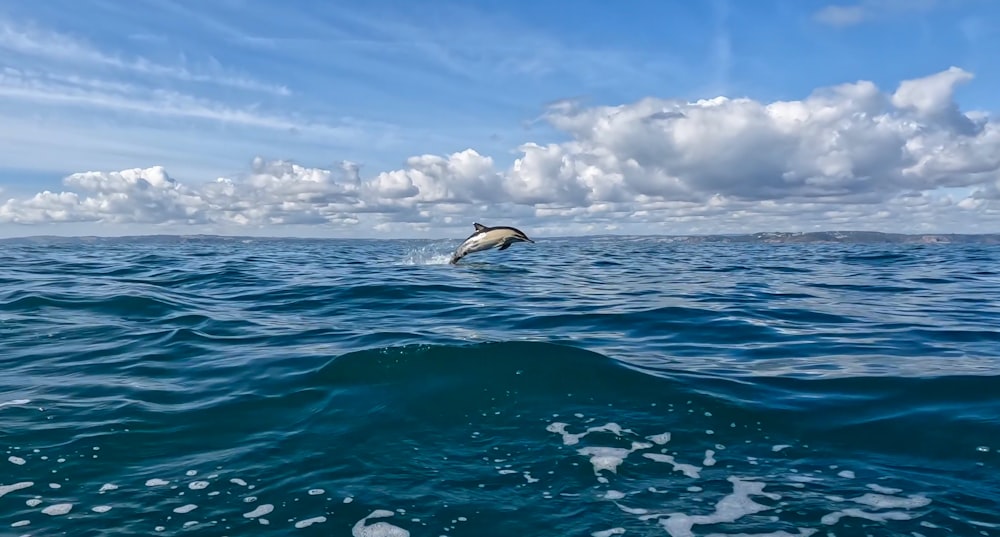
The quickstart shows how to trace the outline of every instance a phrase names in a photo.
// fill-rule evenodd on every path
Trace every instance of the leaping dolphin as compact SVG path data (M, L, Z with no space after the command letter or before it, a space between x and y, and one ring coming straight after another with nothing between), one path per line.
M450 264L457 264L459 260L471 253L490 249L497 246L500 251L507 249L515 242L534 242L521 231L515 228L505 226L489 227L474 222L475 232L466 239L457 249L450 260Z

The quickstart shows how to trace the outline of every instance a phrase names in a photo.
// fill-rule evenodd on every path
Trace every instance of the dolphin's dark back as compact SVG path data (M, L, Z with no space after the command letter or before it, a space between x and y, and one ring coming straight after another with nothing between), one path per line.
M474 226L476 230L470 237L474 236L479 233L485 233L494 230L508 230L513 232L526 238L528 237L524 232L514 227L508 226L497 226L491 227L485 226L477 222Z

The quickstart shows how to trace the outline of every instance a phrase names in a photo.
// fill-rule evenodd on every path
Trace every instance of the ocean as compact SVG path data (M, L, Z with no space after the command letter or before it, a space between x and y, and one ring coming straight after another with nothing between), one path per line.
M171 535L410 536L879 536L1000 535L1000 244L687 242L665 237L536 238L537 243L470 255L455 267L446 263L458 240L325 240L204 237L136 237L132 238L35 238L0 242L0 535L75 536Z

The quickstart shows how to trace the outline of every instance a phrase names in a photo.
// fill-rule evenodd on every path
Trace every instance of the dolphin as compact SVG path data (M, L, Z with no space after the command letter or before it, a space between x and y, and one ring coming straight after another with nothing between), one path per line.
M474 222L475 232L466 239L456 250L452 256L449 264L457 264L459 260L471 253L490 249L497 246L500 251L507 249L515 242L534 242L521 231L515 228L505 226L489 227Z

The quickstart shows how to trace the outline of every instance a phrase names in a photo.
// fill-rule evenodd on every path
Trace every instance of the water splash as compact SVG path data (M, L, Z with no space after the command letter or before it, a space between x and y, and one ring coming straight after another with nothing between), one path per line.
M437 242L410 249L405 255L400 263L404 265L445 265L449 263L455 246L449 242Z

